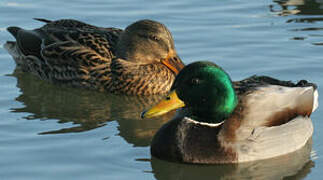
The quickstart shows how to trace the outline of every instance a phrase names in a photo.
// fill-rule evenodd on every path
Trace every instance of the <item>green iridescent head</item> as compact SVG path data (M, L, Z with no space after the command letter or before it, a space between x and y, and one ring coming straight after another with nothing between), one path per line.
M230 77L222 68L211 62L201 62L197 62L187 65L177 76L171 88L172 92L164 101L169 102L173 101L174 97L178 97L182 104L175 107L182 107L186 108L188 113L187 116L201 122L216 123L221 122L231 114L237 105L237 98ZM161 114L155 113L159 110L155 109L153 110L149 110L143 115L148 114L149 117Z
M189 111L194 119L204 122L208 122L212 123L221 122L225 118L229 116L235 108L237 103L237 98L233 87L232 82L228 74L221 68L213 63L209 62L196 62L189 65L183 69L177 77L172 87L172 90L175 90L179 98L184 102L185 106Z

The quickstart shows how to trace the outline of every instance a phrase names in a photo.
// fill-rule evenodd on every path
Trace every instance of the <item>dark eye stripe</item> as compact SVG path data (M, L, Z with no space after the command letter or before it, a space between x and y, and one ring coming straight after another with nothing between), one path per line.
M166 42L162 39L158 37L153 35L151 36L143 34L138 34L138 36L142 38L151 39L153 41L158 43L161 48L167 51L169 51L170 47L166 44L168 43Z
M160 41L160 38L156 37L158 36L151 35L151 36L143 34L138 34L139 37L146 38L156 41Z

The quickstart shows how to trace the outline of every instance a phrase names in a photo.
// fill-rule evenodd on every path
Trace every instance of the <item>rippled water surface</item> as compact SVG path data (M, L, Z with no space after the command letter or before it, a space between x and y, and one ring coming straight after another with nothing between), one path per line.
M23 179L151 179L219 179L278 179L284 177L288 179L321 179L323 168L323 137L322 108L318 109L312 116L314 126L313 145L309 144L300 151L280 158L234 166L200 166L171 163L151 158L149 150L150 140L157 129L173 115L149 120L143 120L139 118L140 111L161 97L156 96L147 98L120 96L54 85L40 81L35 77L15 71L15 63L3 48L4 41L13 39L5 29L13 25L31 29L43 25L31 19L37 17L52 19L72 18L96 25L108 27L112 26L122 28L139 19L153 19L163 22L173 34L177 51L186 64L198 60L210 60L220 65L236 80L255 74L269 75L280 79L293 80L308 79L323 87L323 0L285 0L213 1L160 1L155 3L151 1L139 1L69 0L41 0L0 0L0 7L0 165L0 179L12 180ZM322 87L319 92L323 94Z

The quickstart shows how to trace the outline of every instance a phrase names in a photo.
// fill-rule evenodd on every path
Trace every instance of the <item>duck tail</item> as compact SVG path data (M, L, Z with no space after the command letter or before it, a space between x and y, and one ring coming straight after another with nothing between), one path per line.
M8 27L7 30L9 32L16 38L17 38L18 32L22 29L20 27L12 26L10 27Z
M313 112L318 108L319 104L318 98L319 98L318 90L316 89L315 88L314 95L314 101L312 111Z
M296 85L298 87L312 87L313 89L313 105L312 112L313 112L318 108L319 104L318 97L319 97L318 90L318 86L316 84L308 82L309 81L304 80L300 80Z
M42 18L33 18L33 19L41 22L50 23L53 21Z
M300 82L299 80L295 86L298 87L305 87L312 86L315 91L317 89L317 85L313 83L311 83L305 80L300 80Z

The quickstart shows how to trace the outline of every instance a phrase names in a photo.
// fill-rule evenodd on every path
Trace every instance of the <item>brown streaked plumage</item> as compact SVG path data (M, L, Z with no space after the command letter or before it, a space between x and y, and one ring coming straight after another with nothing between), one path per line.
M147 111L142 113L142 117L154 117L175 109L181 108L178 112L176 117L164 125L154 136L151 146L151 154L157 158L188 163L210 164L221 163L236 163L261 160L283 155L299 150L310 140L313 132L313 126L309 116L318 106L318 95L317 86L304 80L294 83L287 81L282 81L264 76L253 76L241 81L232 82L228 74L218 66L210 62L195 62L184 67L182 71L177 75L169 95L161 102Z
M35 19L46 23L43 27L32 30L25 30L18 27L9 27L8 31L16 38L16 42L12 41L8 41L5 46L8 51L14 58L18 67L24 71L33 73L42 79L57 83L115 93L138 95L161 94L168 92L176 74L185 66L176 53L172 36L166 26L158 22L150 20L144 20L138 21L130 25L124 30L113 28L106 28L90 25L79 21L66 19L54 21L43 19Z

